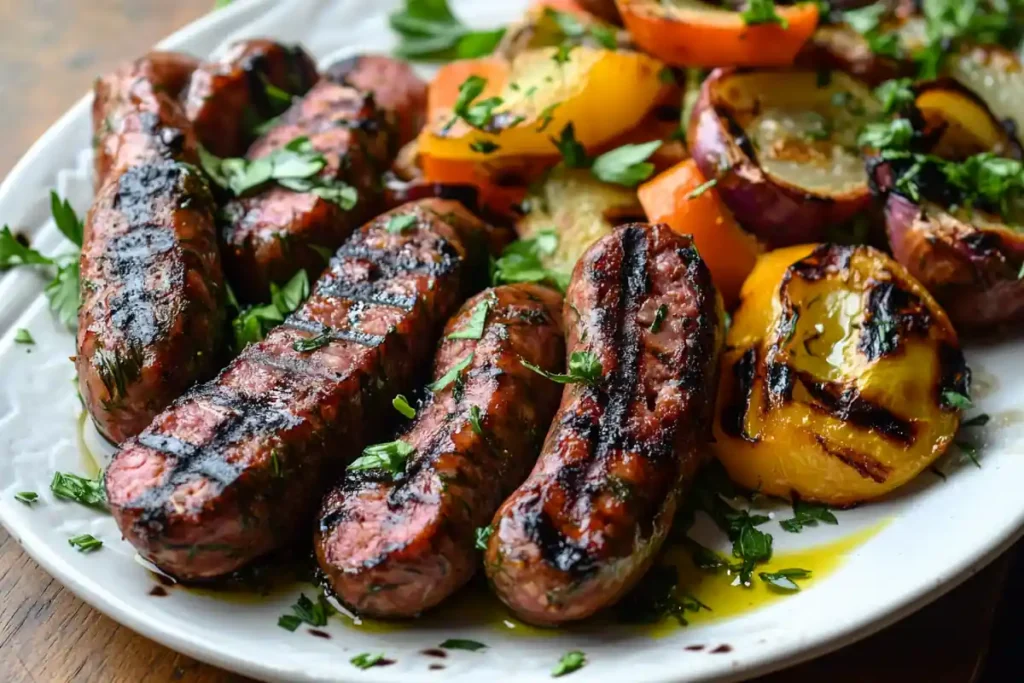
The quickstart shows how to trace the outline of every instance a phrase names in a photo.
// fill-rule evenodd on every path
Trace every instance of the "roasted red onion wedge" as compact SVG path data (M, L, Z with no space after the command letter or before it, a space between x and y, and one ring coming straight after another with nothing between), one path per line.
M704 83L689 126L688 141L693 157L706 178L717 178L717 191L743 226L772 248L822 240L828 228L845 223L870 206L871 196L856 138L864 123L880 112L878 103L866 86L845 74L795 70L715 70Z
M936 298L945 309L958 330L986 332L999 325L1020 326L1024 321L1024 224L1007 222L997 214L977 208L965 208L956 188L947 183L944 174L934 167L911 160L869 162L870 173L877 192L885 198L886 226L893 254Z

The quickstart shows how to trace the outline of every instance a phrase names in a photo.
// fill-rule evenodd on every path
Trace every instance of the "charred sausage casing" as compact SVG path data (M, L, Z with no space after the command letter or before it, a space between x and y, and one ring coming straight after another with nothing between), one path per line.
M198 64L195 58L179 53L154 51L95 80L92 109L94 160L94 183L97 190L109 179L115 178L132 165L166 159L175 159L196 163L196 142L193 132L177 99Z
M109 505L124 537L160 568L183 579L205 579L226 575L261 555L292 542L308 529L325 489L367 442L380 436L376 431L394 393L409 390L416 369L429 358L437 332L472 286L486 275L488 246L500 248L491 229L453 202L425 201L379 217L355 233L339 251L307 302L263 341L249 346L217 378L188 392L156 418L144 432L121 447L104 475ZM400 232L386 229L395 215L413 216L415 224Z
M474 530L487 525L502 500L523 480L536 458L544 435L557 406L562 389L521 364L523 359L550 372L561 372L564 354L561 311L562 298L557 292L537 285L522 284L492 288L469 300L448 324L435 361L434 381L440 381L454 370L459 376L429 396L412 427L399 439L416 449L395 477L382 470L352 471L326 496L313 541L319 562L336 595L361 613L377 617L410 617L438 604L473 577L479 561ZM462 338L482 310L486 321L478 339Z
M257 134L258 126L290 106L289 96L301 95L308 91L318 79L315 63L301 47L286 45L265 39L252 39L238 42L231 46L220 60L202 63L195 71L183 97L186 117L193 124L198 141L208 150L219 157L240 157Z
M99 430L115 443L141 432L146 425L194 382L210 377L215 369L224 327L224 288L213 217L214 202L205 180L193 166L173 161L137 164L103 186L86 218L80 264L82 304L79 310L76 363L80 393Z
M705 458L723 329L721 304L708 272L689 238L676 235L665 225L629 224L596 242L576 265L566 298L567 351L594 354L602 369L597 382L568 384L538 461L526 482L503 504L494 519L484 567L495 592L518 616L531 623L551 625L584 618L617 601L646 571L665 538L684 487Z
M348 184L355 192L355 203L351 206L313 191L298 192L278 185L271 185L251 195L229 201L222 211L224 224L221 230L225 268L238 296L247 301L266 300L271 283L282 283L304 268L313 280L327 267L324 252L331 253L360 225L379 212L382 194L381 175L390 163L395 134L371 97L350 87L323 80L281 117L279 123L253 144L246 156L251 159L263 157L283 148L297 138L306 137L313 149L323 155L326 165L319 173L319 180L333 186Z

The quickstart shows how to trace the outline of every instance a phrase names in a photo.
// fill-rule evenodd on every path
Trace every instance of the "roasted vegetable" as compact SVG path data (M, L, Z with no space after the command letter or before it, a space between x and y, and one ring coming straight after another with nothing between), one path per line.
M1024 70L1016 54L1006 49L995 46L965 48L948 60L946 65L949 75L966 85L985 102L997 120L1001 122L1008 135L1012 136L1016 142L1024 142Z
M549 156L558 153L550 138L572 122L577 140L590 150L634 127L657 103L667 85L659 76L665 65L647 55L580 46L573 48L545 48L523 52L510 63L494 58L456 62L443 67L429 88L428 124L420 136L420 151L424 156L450 160L479 160L515 156Z
M943 78L935 81L919 84L914 89L916 94L914 106L923 123L923 138L928 141L927 151L944 159L961 160L980 153L991 152L999 156L1021 157L1021 148L1017 140L993 114L980 97L960 83L950 78Z
M923 30L923 24L917 17L911 20L892 19L884 24L884 30L894 35L899 47L888 51L874 49L870 40L848 24L832 24L819 26L797 56L795 62L800 68L837 70L847 73L872 86L899 77L912 77L918 72L917 64L903 56L912 44L920 46L922 38L916 34Z
M522 20L509 27L495 51L494 55L510 60L527 50L565 45L612 49L618 48L629 49L633 47L628 33L612 23L610 19L592 13L574 0L542 0L529 8ZM613 0L609 2L614 10Z
M596 240L608 234L620 224L642 220L643 210L638 203L636 192L621 186L604 183L598 180L587 170L558 168L552 171L543 184L528 196L524 207L528 213L516 224L516 230L522 240L533 238L546 231L554 231L558 242L551 254L541 254L541 260L545 267L559 272L570 273L581 255Z
M750 16L749 11L733 11L695 0L616 0L625 25L636 43L642 49L672 65L713 67L730 66L783 66L791 64L801 47L811 35L818 21L818 7L812 3L774 7L774 19Z
M1021 165L1018 161L981 155L960 163L949 163L939 159L913 156L876 161L871 171L876 190L885 200L886 226L893 254L940 302L958 328L985 331L999 324L1020 324L1024 319L1024 213L1021 205L1024 181ZM978 191L997 190L1003 182L1003 197L986 196Z
M706 180L693 159L684 161L647 182L638 189L638 197L650 223L667 223L677 234L690 234L712 276L716 287L722 295L726 307L730 309L737 303L742 284L754 266L761 248L756 239L740 227L723 203L714 186L715 182Z
M903 267L875 248L827 245L791 247L764 255L743 287L741 307L734 314L723 360L716 415L714 451L736 483L767 494L844 506L877 497L906 483L946 450L960 425L960 407L968 401L970 376L952 324L937 303Z
M716 70L705 80L689 126L688 143L694 159L707 179L717 178L717 191L743 227L774 248L822 239L829 228L846 223L869 206L871 198L856 135L866 121L880 112L877 101L861 83L839 72L821 74L813 71L773 70L742 71Z

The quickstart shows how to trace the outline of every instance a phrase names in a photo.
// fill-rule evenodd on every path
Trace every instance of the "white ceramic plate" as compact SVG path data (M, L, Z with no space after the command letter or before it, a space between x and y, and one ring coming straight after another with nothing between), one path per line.
M971 349L968 356L975 373L977 406L995 417L983 433L982 468L947 463L948 482L925 474L906 490L881 502L840 514L840 524L793 535L782 532L774 522L764 527L775 535L777 552L830 542L858 531L876 529L833 574L809 581L802 592L733 618L698 623L654 637L648 632L616 626L540 636L477 610L442 611L430 620L383 632L335 616L325 629L331 639L312 637L305 626L292 634L275 625L297 596L299 585L259 600L238 601L174 588L167 597L149 597L155 578L137 562L110 517L52 498L48 485L54 470L87 473L77 428L81 408L72 384L74 337L54 321L41 294L45 276L17 270L0 278L0 518L33 558L87 602L136 631L197 658L267 681L506 681L549 680L551 667L567 650L583 649L589 662L578 680L615 681L731 680L777 668L849 643L916 609L973 573L1019 537L1024 519L1024 432L1022 425L1024 343L1010 343ZM324 63L349 52L389 50L393 43L385 19L398 0L239 0L169 38L161 46L206 55L225 42L241 36L265 35L305 44ZM88 101L80 101L31 148L0 188L0 221L32 235L35 247L51 254L66 248L48 215L48 190L55 188L83 214L91 199ZM521 12L524 0L483 2L453 2L461 17L483 26L507 23ZM420 653L448 638L471 638L490 646L483 652L452 651L443 661ZM383 652L395 663L361 672L347 661L360 652ZM68 537L89 532L106 542L100 551L85 555L68 546ZM27 327L38 342L33 347L13 344L14 329ZM15 491L38 491L42 499L31 508L14 500ZM461 602L485 599L472 593Z

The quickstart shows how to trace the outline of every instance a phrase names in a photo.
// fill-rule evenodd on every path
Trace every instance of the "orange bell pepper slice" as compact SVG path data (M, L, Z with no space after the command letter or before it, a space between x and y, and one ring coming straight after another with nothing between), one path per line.
M690 195L708 183L695 162L691 159L682 162L657 176L639 187L637 196L651 223L667 223L676 233L692 235L695 245L711 272L713 280L729 309L736 304L744 281L753 269L762 249L755 237L742 229L725 206L714 187L706 187L695 196Z
M658 0L616 0L626 27L639 47L669 64L691 67L762 66L783 66L792 64L797 54L814 32L819 18L818 7L811 2L788 6L776 5L776 12L787 24L787 28L775 23L747 25L740 12L724 10L697 1L667 5Z

